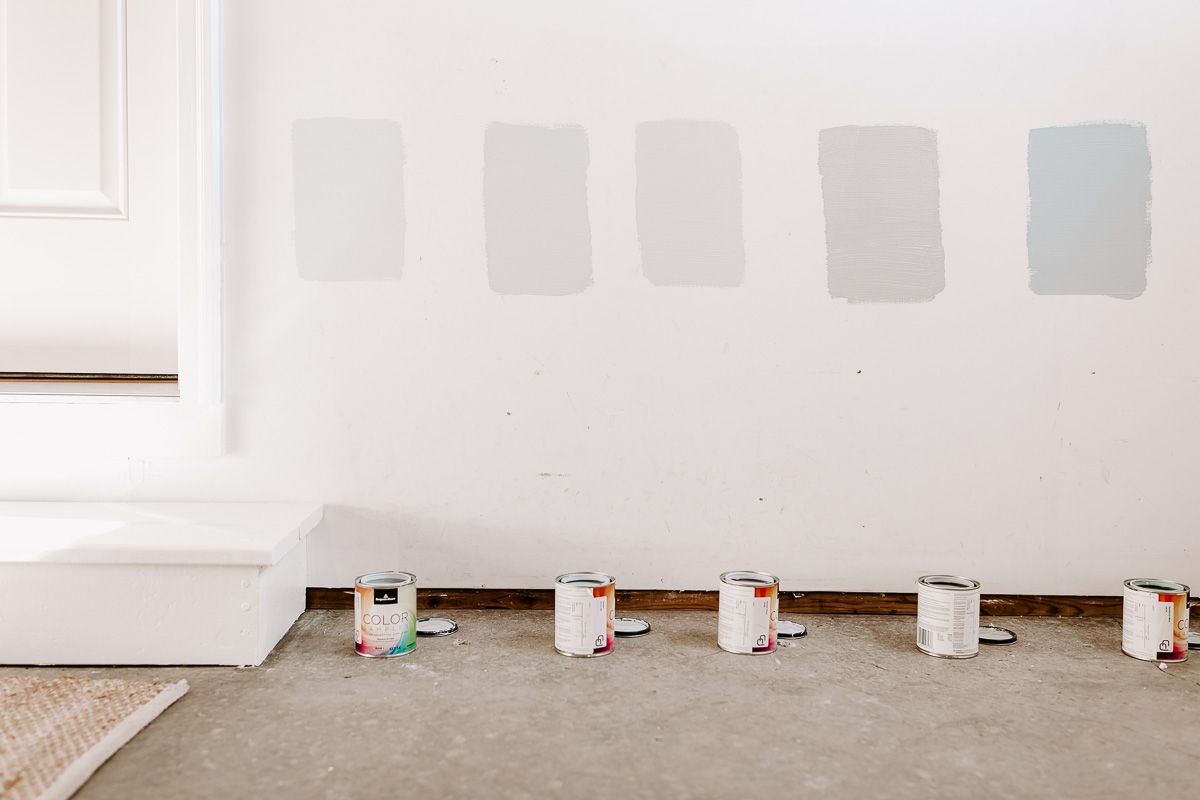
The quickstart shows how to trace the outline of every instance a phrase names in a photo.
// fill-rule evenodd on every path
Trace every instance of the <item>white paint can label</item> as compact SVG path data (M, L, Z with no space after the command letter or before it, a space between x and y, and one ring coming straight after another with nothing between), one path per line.
M585 656L605 655L613 650L615 643L614 623L615 613L615 581L609 576L598 573L569 573L558 578L555 587L555 650L567 656Z
M403 655L413 651L416 643L416 579L406 573L378 573L361 577L356 581L354 602L355 630L355 650L361 655L372 657L383 657ZM392 580L391 575L405 576Z
M1142 660L1157 661L1184 661L1188 656L1187 639L1189 626L1188 587L1173 582L1150 579L1133 579L1125 582L1123 598L1122 650L1128 655Z
M930 655L953 658L967 658L978 654L979 643L980 585L978 581L954 576L924 576L918 581L917 604L917 645L920 650Z
M764 573L734 572L722 574L718 600L718 645L725 651L741 654L761 654L773 652L777 645L778 595L778 579Z

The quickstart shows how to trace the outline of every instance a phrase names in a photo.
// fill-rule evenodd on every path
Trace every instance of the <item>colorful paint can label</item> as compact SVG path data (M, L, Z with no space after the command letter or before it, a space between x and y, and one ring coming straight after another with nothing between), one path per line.
M778 602L778 577L764 573L742 571L724 573L721 577L718 601L718 644L721 649L737 654L763 654L775 651L777 644Z
M555 624L554 646L563 655L588 657L608 654L614 649L615 581L612 577L601 573L579 572L561 575L556 579L554 616Z
M355 649L358 654L370 657L384 657L404 655L413 651L416 644L416 578L409 573L373 573L359 577L355 584L354 610L355 620Z
M1182 661L1188 658L1188 634L1189 630L1188 587L1171 581L1152 579L1132 579L1125 582L1123 596L1122 651L1137 659L1152 661Z
M972 579L946 575L930 575L918 579L917 606L917 647L929 655L951 658L967 658L977 655L979 650L980 583Z

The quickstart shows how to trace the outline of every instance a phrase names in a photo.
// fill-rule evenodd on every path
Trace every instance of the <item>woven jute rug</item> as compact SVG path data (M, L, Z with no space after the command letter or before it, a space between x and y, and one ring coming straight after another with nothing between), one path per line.
M0 679L0 799L5 800L56 800L69 798L106 760L189 689L186 681L168 684L105 679L15 677Z

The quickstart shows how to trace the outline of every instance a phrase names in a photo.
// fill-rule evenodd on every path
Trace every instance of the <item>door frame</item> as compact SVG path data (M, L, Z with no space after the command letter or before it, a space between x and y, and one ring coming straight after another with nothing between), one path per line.
M166 455L215 455L224 452L223 321L220 221L221 213L220 0L175 0L177 25L179 172L178 396L140 395L129 392L98 394L65 382L44 393L0 394L0 438L9 452L38 457L52 444L58 456L82 452L117 456Z

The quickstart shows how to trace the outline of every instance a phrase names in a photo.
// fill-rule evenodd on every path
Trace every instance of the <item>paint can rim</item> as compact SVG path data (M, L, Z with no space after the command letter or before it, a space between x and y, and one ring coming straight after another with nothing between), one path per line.
M1183 583L1167 579L1151 578L1135 578L1124 580L1124 587L1134 591L1157 594L1180 595L1190 595L1190 588Z
M724 572L720 576L720 581L726 585L762 588L777 587L780 582L778 577L769 573L750 570L736 570Z
M587 570L562 573L555 578L556 585L571 586L582 586L592 588L603 588L615 584L615 577L605 573Z
M1147 657L1134 653L1122 647L1122 653L1129 657L1146 663L1167 664L1176 664L1186 662L1189 658L1190 647L1186 647L1182 652L1182 656L1169 658Z
M964 660L974 658L978 656L980 651L978 649L972 652L965 654L953 654L939 653L923 648L918 645L917 648L920 652L928 656L945 659L958 660Z
M606 650L590 653L582 653L572 652L561 649L556 646L554 649L560 655L571 658L596 658L610 655L616 650L615 646Z
M354 649L357 656L368 658L378 658L383 659L400 657L412 654L416 651L416 647L414 646L406 650L392 653L369 653Z
M365 574L355 578L355 585L364 588L400 588L415 583L417 579L415 575L411 573L396 571L382 571Z
M944 574L934 574L920 577L917 581L918 586L937 590L969 592L980 590L982 585L980 581L960 576Z

